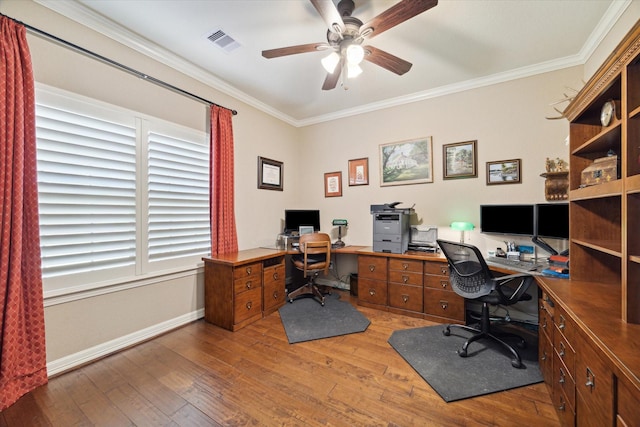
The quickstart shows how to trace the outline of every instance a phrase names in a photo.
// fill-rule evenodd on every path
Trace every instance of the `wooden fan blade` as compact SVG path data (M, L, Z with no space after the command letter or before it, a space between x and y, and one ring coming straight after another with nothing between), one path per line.
M434 7L438 4L438 0L403 0L362 25L360 28L360 35L367 38L371 38L429 9Z
M266 58L273 58L290 55L310 52L314 52L328 48L330 46L326 43L313 43L309 44L306 44L273 49L267 50L262 50L262 56Z
M331 90L335 88L342 72L344 64L344 60L341 58L333 73L328 73L326 77L323 85L321 90Z
M333 2L330 0L310 0L312 4L318 12L325 22L325 23L330 31L336 32L335 25L337 25L341 34L345 30L345 26L341 16Z
M364 46L365 54L364 59L390 71L399 75L403 75L411 69L412 64L400 58L372 46Z

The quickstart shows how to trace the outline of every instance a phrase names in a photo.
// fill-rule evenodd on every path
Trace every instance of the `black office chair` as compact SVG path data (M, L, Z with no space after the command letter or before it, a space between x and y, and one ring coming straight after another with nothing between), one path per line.
M332 289L328 286L318 285L314 282L320 272L328 273L330 264L331 239L329 235L325 233L313 233L301 235L299 241L299 248L301 254L296 254L292 256L292 261L295 267L304 272L304 278L309 277L308 281L301 287L293 291L288 294L288 300L292 303L296 297L303 295L312 295L318 298L321 305L324 306L324 293L330 294Z
M530 300L532 296L526 293L534 278L528 274L515 274L498 277L494 277L478 248L472 245L462 243L440 240L436 240L439 245L449 264L451 286L454 291L466 299L482 302L482 312L478 328L465 325L450 324L445 327L443 334L449 337L451 328L459 328L475 333L463 345L458 352L459 356L466 357L468 346L473 342L483 338L488 338L496 342L509 351L513 358L511 362L513 367L519 368L523 365L518 351L500 338L517 338L519 348L524 348L526 344L524 339L516 334L504 333L496 333L492 331L488 305L501 305L506 306L514 304L520 301Z

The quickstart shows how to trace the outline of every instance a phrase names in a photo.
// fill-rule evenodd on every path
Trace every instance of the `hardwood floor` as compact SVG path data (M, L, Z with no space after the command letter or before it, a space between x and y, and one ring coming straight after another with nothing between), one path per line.
M49 384L25 396L0 414L0 426L231 426L522 426L558 426L559 422L545 385L540 384L451 403L444 402L430 387L386 342L393 330L432 325L429 321L358 307L372 321L367 332L292 345L288 343L277 312L237 332L229 332L200 320L149 341L50 380ZM343 299L353 299L345 292L341 292Z

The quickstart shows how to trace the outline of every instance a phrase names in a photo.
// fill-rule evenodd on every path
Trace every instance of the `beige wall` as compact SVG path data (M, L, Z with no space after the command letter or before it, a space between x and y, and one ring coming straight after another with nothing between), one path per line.
M45 8L26 0L1 0L0 12L99 53L208 99L237 110L239 114L234 118L236 185L236 216L240 249L272 244L281 227L284 208L321 208L322 228L337 236L330 224L332 218L347 218L350 224L345 239L347 243L372 244L370 205L393 201L415 206L419 223L439 225L441 238L459 238L447 226L452 220L469 220L478 225L478 206L482 203L531 203L544 201L542 174L546 157L568 158L566 142L568 122L546 120L545 116L554 114L549 104L561 98L566 86L577 86L584 73L583 67L576 67L298 129L159 63L153 61ZM47 351L51 373L59 372L202 315L203 299L202 271L194 269L192 273L153 278L113 288L114 292L52 298L45 301ZM37 81L200 129L206 129L207 109L201 104L155 86L35 36L29 37ZM424 136L433 136L434 183L380 188L378 168L378 144ZM442 144L478 140L478 178L442 181ZM522 158L522 185L485 186L485 167L486 161ZM257 159L258 155L284 162L284 192L257 189ZM369 157L370 186L348 187L347 160ZM323 173L332 171L343 171L343 198L324 198ZM469 240L485 249L499 244L473 231Z

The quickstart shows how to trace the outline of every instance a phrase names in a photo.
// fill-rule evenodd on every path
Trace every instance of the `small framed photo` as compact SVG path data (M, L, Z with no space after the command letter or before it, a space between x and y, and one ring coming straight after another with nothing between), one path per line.
M279 161L269 159L258 156L258 188L272 190L283 191L283 163Z
M325 197L338 197L342 196L342 171L336 172L330 172L324 174L324 181Z
M487 169L486 174L487 185L510 184L521 183L521 159L513 159L509 160L504 160L488 162L486 164Z
M348 170L349 186L368 185L369 183L368 158L363 158L359 159L348 160Z
M476 148L477 140L442 145L443 146L443 178L446 179L472 178L477 177L477 155Z

